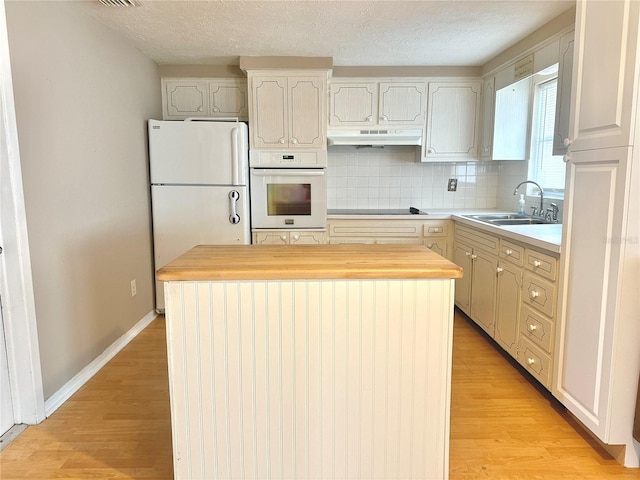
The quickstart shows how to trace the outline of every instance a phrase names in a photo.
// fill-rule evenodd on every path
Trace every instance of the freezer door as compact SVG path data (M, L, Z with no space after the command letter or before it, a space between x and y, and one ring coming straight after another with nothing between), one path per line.
M150 172L152 184L232 185L247 185L248 165L248 133L247 124L240 122L182 121L168 121L148 120L149 134Z
M152 186L152 203L155 271L195 246L203 244L250 244L250 237L248 187L177 186ZM163 283L156 281L156 308L160 311L164 310Z

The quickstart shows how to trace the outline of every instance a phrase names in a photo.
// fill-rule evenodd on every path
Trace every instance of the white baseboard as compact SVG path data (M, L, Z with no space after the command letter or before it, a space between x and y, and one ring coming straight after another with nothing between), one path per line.
M108 362L118 353L159 315L154 310L147 314L128 331L107 348L103 353L90 363L45 401L45 414L47 418L52 414L102 368Z

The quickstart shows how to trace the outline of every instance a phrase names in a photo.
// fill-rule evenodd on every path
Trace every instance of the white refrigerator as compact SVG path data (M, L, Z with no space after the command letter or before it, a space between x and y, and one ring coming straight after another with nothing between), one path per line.
M248 129L246 124L238 121L204 121L200 120L172 121L149 120L148 125L155 271L196 245L205 244L251 244L248 188ZM156 311L164 312L163 283L156 280Z

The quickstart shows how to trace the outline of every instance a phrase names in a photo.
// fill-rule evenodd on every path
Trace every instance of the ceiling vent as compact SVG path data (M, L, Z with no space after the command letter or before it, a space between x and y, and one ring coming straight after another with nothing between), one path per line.
M98 0L99 3L105 6L122 7L134 7L139 6L139 3L135 0Z

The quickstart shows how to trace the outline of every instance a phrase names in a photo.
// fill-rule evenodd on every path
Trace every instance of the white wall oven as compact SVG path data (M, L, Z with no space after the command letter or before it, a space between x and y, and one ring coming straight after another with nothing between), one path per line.
M326 228L326 170L322 168L252 168L250 181L251 203L251 220L253 229L294 228L303 228L322 229Z

